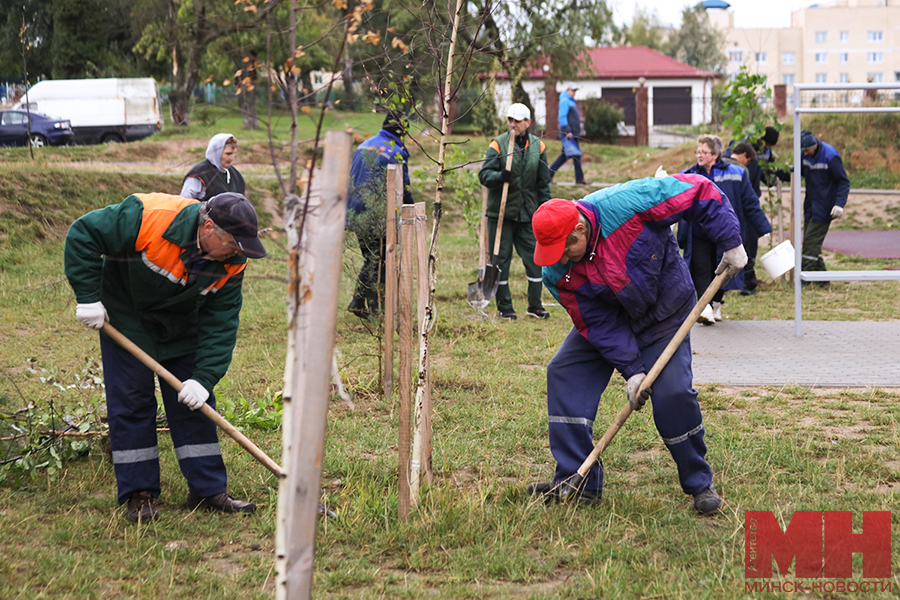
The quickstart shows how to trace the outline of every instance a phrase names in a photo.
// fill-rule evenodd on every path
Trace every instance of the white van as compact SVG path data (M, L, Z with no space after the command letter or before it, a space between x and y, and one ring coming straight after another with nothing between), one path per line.
M83 144L132 141L145 138L163 129L161 103L157 84L153 78L130 78L126 79L108 78L109 79L45 80L37 83L28 90L27 103L31 111L69 120L75 135L75 143ZM25 110L26 97L24 94L14 108Z

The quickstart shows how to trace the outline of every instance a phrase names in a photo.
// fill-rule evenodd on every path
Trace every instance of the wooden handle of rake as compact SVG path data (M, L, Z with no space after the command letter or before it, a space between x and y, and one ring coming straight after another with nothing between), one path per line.
M697 320L704 307L709 304L715 294L728 278L727 269L715 277L647 374L638 390L638 394L650 387L673 355ZM579 468L576 474L570 478L567 485L577 489L587 475L594 464L624 424L632 412L631 404L627 402L590 454Z
M210 406L205 403L200 407L201 412L209 418L255 458L259 462L279 478L284 475L279 465L275 462L252 442ZM108 323L106 323L100 330L129 352L166 382L179 393L183 387L183 383L148 354Z
M498 215L498 223L495 238L495 243L493 248L491 264L495 262L494 257L499 254L503 222L504 218L509 186L509 182L504 182L501 195L501 202ZM510 135L506 160L505 171L511 171L513 159L513 154L515 147L515 133L511 128L508 135Z

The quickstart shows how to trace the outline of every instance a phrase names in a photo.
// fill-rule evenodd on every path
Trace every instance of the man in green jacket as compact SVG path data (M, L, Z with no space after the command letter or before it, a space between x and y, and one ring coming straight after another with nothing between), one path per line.
M534 263L535 240L531 222L532 216L539 206L550 198L550 176L544 144L538 137L527 133L531 122L529 108L520 103L513 103L507 111L509 131L491 140L485 160L479 173L479 180L488 190L488 214L489 252L493 250L504 184L508 181L508 193L503 218L499 252L496 259L500 269L499 284L496 295L496 304L501 318L512 320L517 318L508 284L509 269L514 245L525 267L528 284L528 315L540 319L549 318L549 313L541 306L542 280L541 268ZM510 135L516 135L511 169L507 171L506 166Z
M108 322L185 383L178 393L160 377L159 384L176 456L188 485L187 508L201 507L226 512L253 512L255 504L234 499L226 492L227 477L214 423L196 410L206 403L215 408L214 387L227 371L235 344L242 301L242 278L247 259L267 256L258 234L257 214L251 203L241 193L225 192L205 202L164 194L134 194L118 204L90 212L71 224L65 243L65 273L77 299L76 319L96 331ZM102 332L100 342L103 361L111 448L120 504L128 503L126 517L133 522L158 519L156 501L161 491L156 426L157 405L153 372Z

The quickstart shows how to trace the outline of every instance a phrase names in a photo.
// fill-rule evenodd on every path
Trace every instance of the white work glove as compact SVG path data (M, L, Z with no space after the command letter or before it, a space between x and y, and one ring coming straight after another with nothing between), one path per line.
M725 251L722 259L715 271L716 276L720 274L727 268L729 273L728 278L733 277L744 268L748 261L748 257L742 244L736 247Z
M643 372L634 375L626 381L626 390L627 398L632 410L639 411L643 406L652 393L649 387L639 394L638 391L646 376Z
M654 178L659 179L666 177L668 174L664 168L660 165L656 171Z
M836 205L832 208L831 213L832 220L833 219L840 219L842 216L844 211L843 207L841 207Z
M186 405L192 411L200 408L208 400L209 393L203 385L194 379L188 379L183 383L183 387L178 396L178 400Z
M100 330L109 319L105 308L102 301L91 303L78 303L76 309L76 316L77 320L91 329Z

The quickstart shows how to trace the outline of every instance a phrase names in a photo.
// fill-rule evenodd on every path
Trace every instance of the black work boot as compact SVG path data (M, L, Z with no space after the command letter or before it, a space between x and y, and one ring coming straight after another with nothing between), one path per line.
M256 505L251 502L247 502L235 499L226 493L222 493L204 498L198 498L189 493L185 504L188 509L193 510L199 507L209 510L213 510L226 513L253 513L256 509Z
M132 494L127 503L126 518L132 522L148 522L157 520L160 514L155 505L155 500L148 491L142 491Z
M365 298L354 296L347 308L348 311L359 317L364 319L370 317L370 312L366 308Z
M695 510L704 515L716 513L721 507L723 502L717 493L712 482L709 487L701 492L693 496Z

